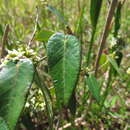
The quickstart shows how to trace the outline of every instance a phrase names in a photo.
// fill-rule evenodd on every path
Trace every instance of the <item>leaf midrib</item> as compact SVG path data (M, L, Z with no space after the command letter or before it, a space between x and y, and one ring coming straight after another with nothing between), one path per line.
M65 36L64 35L63 48L63 96L64 94L64 89L66 85L66 84L65 80L66 82L65 78L65 74L66 72L65 67L66 53L65 54L66 48L66 44L67 40ZM64 99L64 96L63 97Z

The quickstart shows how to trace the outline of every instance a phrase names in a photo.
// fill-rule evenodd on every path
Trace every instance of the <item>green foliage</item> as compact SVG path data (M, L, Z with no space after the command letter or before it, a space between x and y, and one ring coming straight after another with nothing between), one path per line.
M73 92L68 104L68 108L69 108L72 115L75 115L76 113L77 104L75 91Z
M115 58L114 60L111 56L107 56L108 61L109 61L114 68L121 77L122 77L122 74L120 69L118 65L115 60Z
M49 122L52 129L53 123L53 113L52 100L50 93L50 92L44 83L43 81L42 83L39 75L37 71L35 73L35 81L39 88L41 89L45 100L47 111L49 118Z
M62 13L60 12L55 8L49 5L48 4L47 9L52 12L55 16L57 16L58 19L62 24L67 25L67 22L64 17Z
M53 33L54 32L46 30L42 30L38 32L37 33L35 37L35 40L42 42L47 42L49 38Z
M84 4L80 13L80 17L79 15L78 20L75 32L76 32L77 35L83 37L81 36L83 33L84 23L85 17L84 19L85 15L85 6Z
M0 25L0 36L4 35L3 34L3 29L1 23Z
M93 48L94 39L96 31L96 27L98 22L99 17L101 8L102 6L102 0L91 0L90 11L90 15L92 27L92 31L91 38L89 45L88 54L87 52L86 62L87 64L85 65L89 66L91 56L92 46Z
M114 36L117 37L121 24L121 13L122 5L120 1L118 4L118 7L115 14L115 27Z
M95 29L97 25L100 12L102 4L102 0L91 0L90 10L91 22L94 29Z
M3 118L0 117L0 130L9 130L6 123L3 119Z
M34 69L33 65L31 61L27 59L22 59L17 63L16 64L10 61L7 64L7 65L2 66L0 73L0 110L0 116L3 117L9 126L9 128L10 130L14 130L15 127L21 113L25 103L27 94L30 87L33 79Z
M114 14L115 18L109 26L109 33L107 37L106 44L103 48L103 53L100 54L99 68L96 77L94 74L97 51L100 47L98 43L102 38L102 34L107 18L111 2L117 0L76 0L37 0L15 0L11 1L5 0L0 0L0 43L6 43L4 47L0 44L0 52L5 50L5 54L0 61L0 130L14 130L16 125L18 130L24 129L31 130L48 129L52 130L59 129L100 129L117 129L121 130L125 129L129 129L129 102L130 82L129 78L130 74L130 67L129 60L130 56L129 52L130 48L128 44L130 40L129 31L130 20L129 19L130 10L129 5L130 2L125 0L119 1ZM9 26L9 33L5 32L4 27L8 24Z
M86 82L88 86L89 90L98 103L100 103L101 98L100 93L100 88L99 84L96 79L93 75L91 75L86 78Z
M50 74L51 75L55 86L57 99L57 103L61 108L61 105L68 105L68 103L73 92L75 88L80 68L80 63L81 57L80 53L81 53L80 43L76 37L71 35L65 35L61 33L56 33L49 39L47 48L48 62Z

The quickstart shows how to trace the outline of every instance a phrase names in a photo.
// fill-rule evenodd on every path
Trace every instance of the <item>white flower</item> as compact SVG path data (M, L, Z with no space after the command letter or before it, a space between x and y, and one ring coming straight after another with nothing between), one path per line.
M130 66L127 70L127 74L130 74Z

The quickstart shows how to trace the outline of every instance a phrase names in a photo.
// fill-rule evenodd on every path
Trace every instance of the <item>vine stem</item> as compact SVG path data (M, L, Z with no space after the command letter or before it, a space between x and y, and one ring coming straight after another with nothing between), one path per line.
M110 28L111 22L112 24L112 19L114 15L114 12L117 6L118 2L118 0L112 0L112 1L108 14L105 27L104 29L100 43L100 48L99 46L98 54L96 59L95 68L95 77L97 77L98 67L99 67L99 63L103 50L103 49L105 45L106 41Z

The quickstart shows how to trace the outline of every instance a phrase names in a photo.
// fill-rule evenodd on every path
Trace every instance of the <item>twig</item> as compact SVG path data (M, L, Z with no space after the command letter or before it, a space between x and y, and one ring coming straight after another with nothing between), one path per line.
M61 11L64 17L64 3L65 5L64 0L61 0L60 7L61 5Z
M78 8L79 14L81 12L81 8L80 4L81 6L80 0L78 0L78 1L77 5L78 3Z
M82 125L86 125L86 122L84 122L84 117L79 117L78 119L77 117L74 121L75 125L77 126ZM67 124L59 128L58 130L62 130L68 128L72 126L72 123L67 123Z
M110 0L108 0L106 1L110 4L111 3Z
M123 0L122 3L122 7L124 4L127 0Z
M97 76L98 69L99 65L99 61L102 54L103 49L105 45L108 34L110 29L109 28L111 24L113 16L114 16L114 12L116 8L118 1L119 0L113 0L111 4L111 6L109 10L106 23L104 31L100 42L100 45L98 53L96 60L95 67L95 76Z
M5 53L5 46L8 40L8 34L10 29L8 23L5 28L4 33L2 40L2 45L1 50L0 59L4 57Z
M34 30L30 40L28 44L28 48L30 46L34 38L37 31L38 20L39 18L38 7L36 7L37 11L37 13L36 17Z
M37 63L37 65L41 63L41 62L47 58L47 56L44 56L44 57L40 59Z

